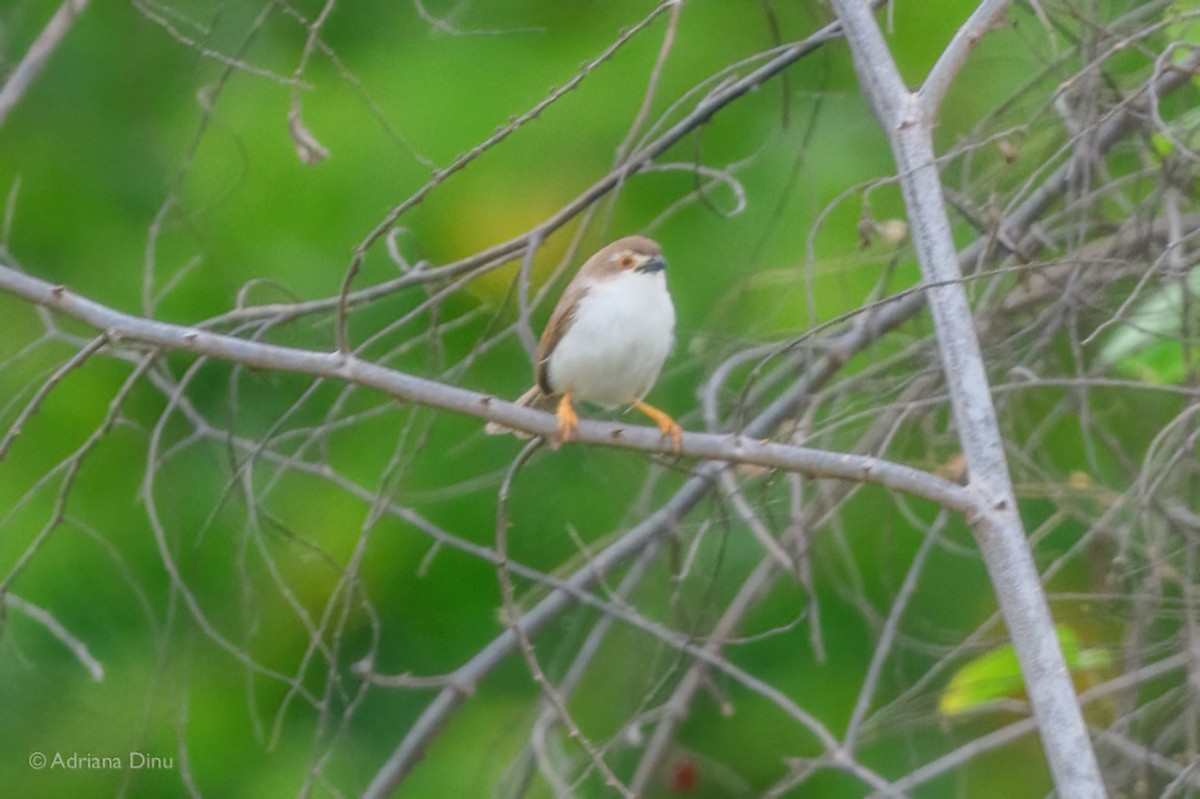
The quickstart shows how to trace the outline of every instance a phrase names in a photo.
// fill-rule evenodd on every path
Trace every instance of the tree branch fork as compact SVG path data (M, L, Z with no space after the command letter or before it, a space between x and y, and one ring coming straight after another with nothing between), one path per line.
M871 10L856 0L833 0L861 87L891 145L922 276L929 288L927 298L957 431L972 485L986 504L987 512L972 521L976 539L1013 642L1058 795L1067 799L1096 799L1105 795L1104 783L1055 631L1051 612L1018 510L987 375L952 236L933 144L932 125L950 83L981 36L1005 14L1010 0L982 0L938 61L920 92L909 92Z

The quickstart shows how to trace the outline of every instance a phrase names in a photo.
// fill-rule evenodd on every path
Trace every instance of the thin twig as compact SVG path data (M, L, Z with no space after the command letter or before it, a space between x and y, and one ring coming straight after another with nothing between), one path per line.
M40 72L54 50L69 30L75 20L87 6L89 0L64 0L53 16L0 88L0 127L16 105Z

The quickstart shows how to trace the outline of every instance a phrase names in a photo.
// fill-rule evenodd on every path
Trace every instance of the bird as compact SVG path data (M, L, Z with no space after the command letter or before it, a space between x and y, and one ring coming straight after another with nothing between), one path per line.
M663 437L670 437L676 453L681 449L682 429L669 414L642 401L655 383L674 344L675 311L665 278L667 263L657 242L637 234L616 240L587 259L564 290L538 342L535 364L535 385L516 400L519 405L555 412L558 422L554 445L566 442L577 432L579 421L573 402L582 401L610 409L625 405L638 410L653 420ZM490 435L509 433L528 436L492 421L484 429Z

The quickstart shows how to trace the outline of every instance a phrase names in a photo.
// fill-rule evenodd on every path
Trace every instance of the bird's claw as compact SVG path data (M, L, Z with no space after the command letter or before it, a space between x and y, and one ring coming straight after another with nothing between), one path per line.
M663 437L670 437L672 442L672 448L675 454L680 454L682 447L682 428L666 413L654 407L639 401L633 406L638 410L653 420Z
M558 424L554 445L556 447L570 440L573 435L578 431L579 423L578 417L574 410L570 400L570 394L566 393L562 396L557 407L556 413Z

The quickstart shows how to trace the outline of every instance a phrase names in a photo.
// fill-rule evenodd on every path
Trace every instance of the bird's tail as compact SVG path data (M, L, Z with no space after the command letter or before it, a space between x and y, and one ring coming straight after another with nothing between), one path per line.
M554 411L559 398L544 394L538 386L534 386L518 398L515 402L519 405L545 411ZM510 433L522 439L529 439L530 435L496 422L488 422L484 428L484 432L489 435L498 435Z

